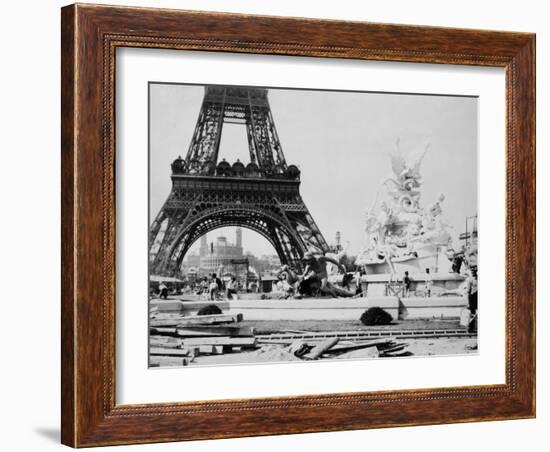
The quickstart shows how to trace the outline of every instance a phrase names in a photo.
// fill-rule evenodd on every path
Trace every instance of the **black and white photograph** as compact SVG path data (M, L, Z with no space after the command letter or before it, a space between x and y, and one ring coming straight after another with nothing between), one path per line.
M149 285L149 367L223 366L227 365L440 356L477 354L479 317L478 288L478 97L458 95L321 90L252 86L205 85L149 82Z
M123 452L276 452L307 451L462 452L487 445L498 452L546 452L550 427L550 338L545 323L550 317L550 302L544 302L550 237L550 126L550 31L547 2L463 1L445 7L437 0L376 2L340 1L175 0L59 1L3 2L3 159L2 168L4 267L2 407L4 414L1 448L9 452L45 452L104 447Z

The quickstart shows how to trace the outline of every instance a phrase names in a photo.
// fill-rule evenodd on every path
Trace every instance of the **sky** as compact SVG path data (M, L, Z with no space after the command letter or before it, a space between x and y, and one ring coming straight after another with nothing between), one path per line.
M390 153L396 150L396 140L404 156L417 154L429 146L421 167L423 182L420 204L425 207L434 202L441 192L446 196L442 206L445 217L458 233L464 230L465 217L477 214L478 176L477 98L432 95L278 89L271 88L268 95L275 124L287 163L297 165L301 171L301 195L312 216L328 243L333 243L336 231L340 231L343 245L347 246L351 254L357 254L363 245L365 213L372 206L383 181L392 176ZM180 155L185 159L205 92L202 86L162 84L150 84L150 165L150 189L149 202L152 222L171 191L170 163ZM245 126L224 124L218 158L233 162L238 158L247 164L249 157ZM268 241L255 232L243 229L243 247L257 255L275 253ZM212 241L220 232L234 240L234 227L210 232L208 240Z

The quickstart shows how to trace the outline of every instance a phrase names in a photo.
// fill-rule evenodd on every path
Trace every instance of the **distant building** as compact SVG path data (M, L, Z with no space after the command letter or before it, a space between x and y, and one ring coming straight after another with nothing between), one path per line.
M189 254L187 258L187 266L197 269L200 267L200 255L198 254Z
M274 255L262 255L259 260L261 261L265 261L267 265L271 268L279 268L281 267L281 263L279 258L277 255L273 254Z
M200 245L198 253L190 254L187 259L187 265L193 267L198 268L198 274L205 275L211 273L219 273L221 268L224 272L233 270L231 260L244 258L242 243L242 229L237 227L236 232L235 243L230 243L226 237L222 235L217 237L215 241L209 243L207 235L202 236L200 240Z

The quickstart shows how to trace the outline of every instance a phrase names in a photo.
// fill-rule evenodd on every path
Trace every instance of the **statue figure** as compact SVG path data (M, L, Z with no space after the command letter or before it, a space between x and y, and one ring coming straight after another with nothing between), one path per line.
M420 232L419 237L422 242L430 242L447 246L452 243L452 228L445 219L442 214L442 209L441 204L446 197L441 193L438 197L436 202L429 206L422 219L422 228Z
M396 211L415 212L419 209L420 188L422 184L422 178L420 174L420 166L428 149L428 145L419 155L414 158L408 159L404 157L399 148L399 140L396 141L396 151L390 154L392 167L395 178L388 178L384 183L387 189L389 195L392 199ZM388 185L393 183L393 187Z
M446 197L441 193L434 203L425 208L420 205L422 178L420 171L421 164L428 150L428 146L414 156L404 156L399 149L399 140L396 141L396 152L390 153L393 176L382 182L382 189L385 193L385 199L379 201L379 192L373 205L366 213L365 232L365 245L356 260L356 265L380 264L384 263L388 265L389 271L392 275L395 271L394 263L418 258L420 253L437 253L440 247L450 247L452 243L451 227L444 218L442 204Z

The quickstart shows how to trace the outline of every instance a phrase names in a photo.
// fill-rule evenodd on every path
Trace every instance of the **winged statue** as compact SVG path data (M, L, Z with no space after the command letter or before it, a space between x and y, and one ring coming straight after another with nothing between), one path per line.
M429 147L429 143L419 152L413 153L406 158L402 153L399 146L399 139L396 140L396 149L394 152L390 153L392 169L396 179L389 179L393 182L400 188L408 191L420 187L421 183L420 167Z

